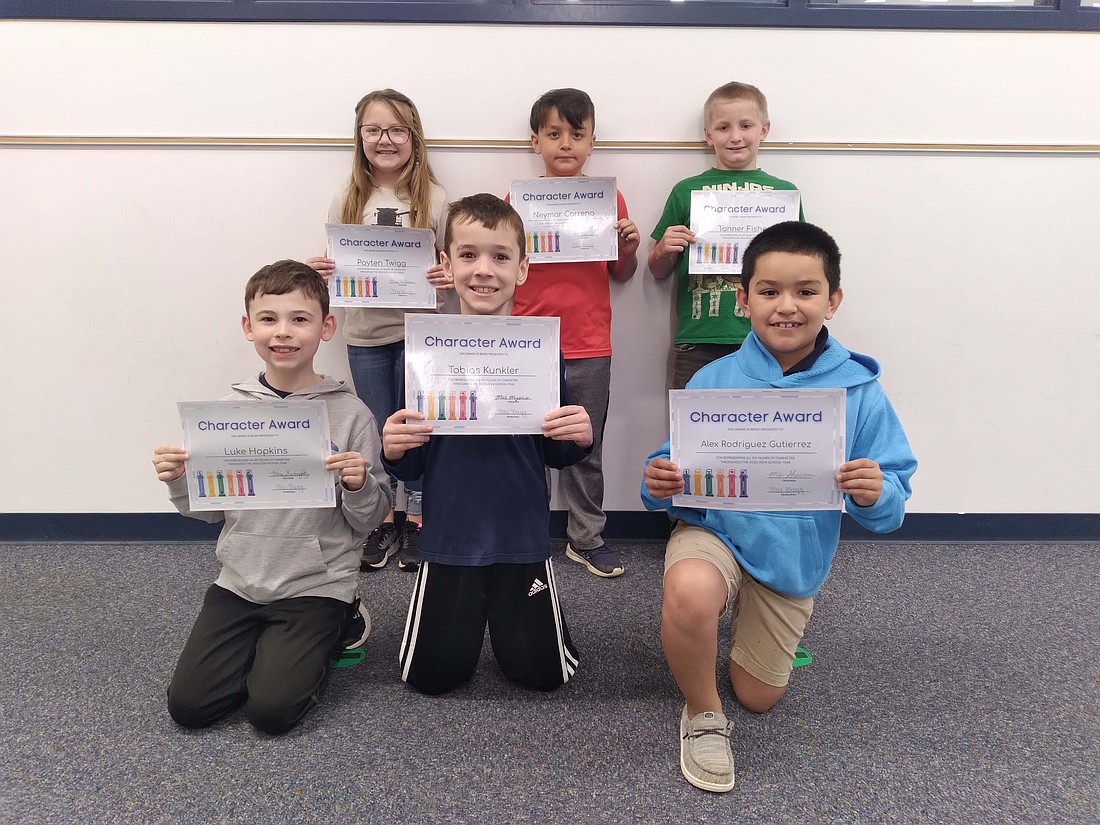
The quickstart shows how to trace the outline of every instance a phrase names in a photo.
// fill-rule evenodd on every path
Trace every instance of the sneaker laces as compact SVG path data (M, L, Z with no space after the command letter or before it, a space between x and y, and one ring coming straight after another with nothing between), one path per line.
M692 744L692 754L695 761L704 771L721 772L730 758L732 728L734 723L727 718L724 723L719 724L716 714L712 719L705 717L698 722L693 722L692 718L688 719L687 731L682 737ZM719 741L703 738L709 736L717 736Z
M693 723L689 719L689 732L684 735L684 739L698 739L704 736L711 735L716 735L729 740L732 734L733 723L728 720L720 726L708 727L701 729L697 729Z

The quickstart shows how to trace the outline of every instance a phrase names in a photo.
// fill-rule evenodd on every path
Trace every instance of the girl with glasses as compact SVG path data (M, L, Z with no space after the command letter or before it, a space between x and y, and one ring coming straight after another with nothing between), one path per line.
M329 210L327 222L426 228L434 230L437 249L442 244L447 198L429 164L420 113L408 96L388 88L369 93L355 106L354 153L350 183L335 195ZM404 407L404 317L407 312L422 312L434 310L347 307L343 328L348 347L350 369L357 394L372 412L379 431L390 414ZM417 570L422 503L420 482L406 482L406 520L402 530L395 525L395 513L392 509L382 524L371 533L364 547L363 569L381 569L396 552L401 570ZM325 255L307 259L307 263L327 280L334 270L334 261ZM439 263L425 273L434 284L445 278ZM391 477L391 489L396 500L397 480Z

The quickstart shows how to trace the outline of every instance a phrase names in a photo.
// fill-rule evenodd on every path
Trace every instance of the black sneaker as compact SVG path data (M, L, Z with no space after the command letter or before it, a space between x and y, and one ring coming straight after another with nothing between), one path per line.
M399 550L399 536L397 527L391 522L384 522L371 532L364 543L363 554L361 565L362 570L383 568L391 556Z
M398 564L400 570L414 572L419 569L420 527L415 522L408 520L401 532L400 549Z
M584 551L576 550L567 543L566 550L566 557L583 565L594 575L605 578L617 577L624 572L624 567L617 553L605 544L593 549Z
M358 597L351 606L341 642L341 647L346 650L362 647L371 632L371 620L369 612Z

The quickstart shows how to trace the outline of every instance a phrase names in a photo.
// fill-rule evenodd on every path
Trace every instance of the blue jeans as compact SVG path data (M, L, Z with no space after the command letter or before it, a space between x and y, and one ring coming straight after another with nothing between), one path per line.
M396 411L405 407L404 389L404 340L387 345L364 347L349 345L347 349L350 369L356 393L373 414L380 437L386 419ZM405 482L406 512L411 515L419 516L422 512L421 482ZM398 481L391 474L389 482L396 501Z

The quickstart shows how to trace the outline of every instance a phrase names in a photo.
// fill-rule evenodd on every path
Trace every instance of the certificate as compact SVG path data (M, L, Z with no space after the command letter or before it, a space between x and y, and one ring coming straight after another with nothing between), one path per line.
M526 252L532 263L543 263L616 260L618 256L618 237L614 226L617 221L617 194L615 177L579 177L541 178L512 182L509 200L523 220L526 236Z
M427 269L435 265L437 257L432 230L345 224L326 224L329 255L335 260L335 268L329 280L330 304L334 306L417 308L436 308L436 293L426 276Z
M846 390L842 389L746 389L742 390L670 390L671 460L683 471L684 493L672 497L676 506L731 510L840 510L844 499L834 480L845 453Z
M192 511L334 507L336 502L336 474L324 468L324 460L332 452L326 405L321 401L289 401L261 402L232 400L213 402L178 402L178 409L184 433L184 446L190 456L186 464L190 506Z
M799 219L800 193L796 190L761 190L755 191L697 190L691 192L690 217L690 228L696 237L691 247L684 252L689 256L688 274L719 275L740 275L742 268L742 256L749 242L766 227L785 221Z
M423 413L436 434L513 434L540 433L544 415L560 406L559 318L416 314L406 316L405 362L406 408Z

